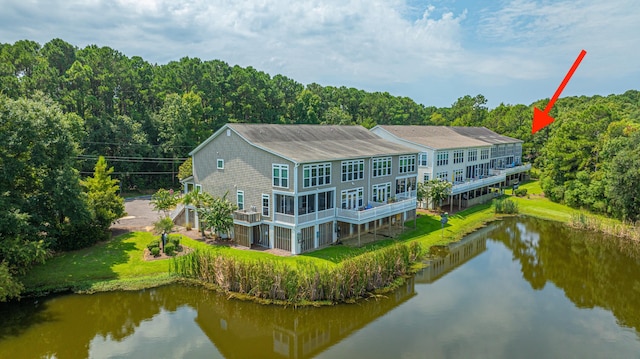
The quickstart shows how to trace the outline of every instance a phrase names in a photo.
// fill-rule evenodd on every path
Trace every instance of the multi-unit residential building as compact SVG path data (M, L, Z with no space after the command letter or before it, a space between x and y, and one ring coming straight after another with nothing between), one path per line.
M418 177L420 181L438 179L451 182L453 186L448 203L452 210L454 204L461 208L484 202L493 197L492 189L508 186L524 179L532 165L522 163L522 141L498 134L484 127L408 126L379 125L370 130L383 138L412 148L419 152L418 159ZM425 202L420 205L432 207L431 204Z
M193 176L184 181L185 192L197 188L218 197L225 196L239 207L234 213L233 237L236 242L246 246L258 245L270 248L277 248L297 254L334 243L340 238L354 236L416 217L417 151L410 147L386 140L359 126L283 125L261 124L230 124L222 127L190 153L193 161ZM181 219L198 228L197 214L193 207L186 207Z

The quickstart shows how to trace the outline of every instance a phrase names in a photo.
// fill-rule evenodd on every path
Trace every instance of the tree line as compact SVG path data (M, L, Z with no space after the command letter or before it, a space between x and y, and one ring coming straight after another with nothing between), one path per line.
M92 45L79 48L60 39L54 39L42 45L28 39L0 45L0 207L0 263L4 262L17 273L51 249L62 250L91 244L78 239L89 236L80 232L102 215L93 210L84 181L92 175L97 176L98 163L113 181L109 191L136 188L179 187L175 177L188 175L188 153L225 123L328 124L360 125L369 128L379 124L468 126L484 126L498 133L523 140L523 159L534 163L546 195L553 200L629 220L640 220L640 91L631 90L619 95L559 98L551 112L556 122L532 136L531 129L533 107L544 108L548 100L540 100L530 104L501 104L490 110L483 95L460 97L449 107L424 106L407 97L394 96L386 92L368 92L353 88L303 84L282 75L271 75L251 67L232 66L222 61L186 57L164 64L152 64L138 56L129 57L114 49ZM17 254L6 248L31 248L28 255ZM102 155L109 164L97 162ZM0 265L0 283L4 274Z

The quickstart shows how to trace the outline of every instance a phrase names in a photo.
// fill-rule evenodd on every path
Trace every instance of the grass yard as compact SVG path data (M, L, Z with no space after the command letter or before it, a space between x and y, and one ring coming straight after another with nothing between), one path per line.
M541 188L540 187L539 181L530 181L519 186L519 188L527 189L527 196L523 197L510 197L518 203L519 214L528 215L550 220L566 222L571 221L572 216L580 212L579 210L573 209L565 205L553 202L544 196ZM510 193L511 191L506 192Z

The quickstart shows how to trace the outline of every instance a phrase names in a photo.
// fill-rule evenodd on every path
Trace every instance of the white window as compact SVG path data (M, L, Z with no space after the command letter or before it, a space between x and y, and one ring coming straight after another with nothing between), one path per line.
M217 159L217 169L224 169L224 160L222 159Z
M463 174L464 170L462 169L456 169L453 174L454 176L454 182L463 182L464 179Z
M473 149L468 151L468 161L470 162L477 161L477 149Z
M449 154L448 152L440 151L438 152L437 153L437 166L449 165L448 164L448 160Z
M342 171L342 182L344 182L356 180L360 180L364 178L364 160L353 160L349 161L344 161L341 163Z
M305 188L326 185L331 183L331 163L323 163L321 164L317 164L307 165L303 166L303 187Z
M384 183L382 184L377 184L372 186L372 198L373 202L386 202L389 198L391 195L391 183Z
M203 191L202 188L202 185L200 184L195 184L195 190L200 193L204 192Z
M424 176L424 182L426 182L430 180L430 175L427 173L425 173Z
M453 162L454 164L461 163L464 161L464 150L455 150L453 153Z
M239 210L243 210L244 208L244 192L239 190L237 192L237 205Z
M445 172L439 172L436 174L436 178L443 181L448 181L448 172L444 171Z
M278 164L272 164L273 176L273 186L277 187L281 187L288 188L288 165Z
M419 155L418 162L419 166L424 167L428 166L428 153L426 152L420 152Z
M386 157L382 158L374 158L372 162L372 177L378 177L391 175L392 161L391 157Z
M262 194L262 215L268 217L270 212L269 204L270 200L270 196L267 194Z
M481 160L485 160L489 159L489 149L483 148L485 149L481 149Z
M415 172L416 168L416 157L414 156L400 156L399 159L399 173L401 174L406 173Z

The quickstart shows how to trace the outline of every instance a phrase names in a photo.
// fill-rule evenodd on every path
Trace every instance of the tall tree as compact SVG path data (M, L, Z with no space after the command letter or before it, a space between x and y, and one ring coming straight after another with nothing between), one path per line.
M77 116L64 115L58 106L50 100L43 97L37 100L22 99L12 100L0 94L0 148L0 187L2 191L0 195L0 263L5 263L10 273L15 274L24 273L32 263L44 261L48 247L55 247L58 241L67 234L70 228L87 220L87 212L80 188L78 172L74 169L78 148L77 138L82 127Z
M610 212L617 217L632 221L636 221L640 220L640 131L634 129L633 132L622 145L622 149L615 155L611 161L606 164L605 175L605 193L610 203L609 208Z

